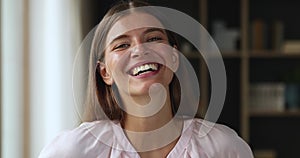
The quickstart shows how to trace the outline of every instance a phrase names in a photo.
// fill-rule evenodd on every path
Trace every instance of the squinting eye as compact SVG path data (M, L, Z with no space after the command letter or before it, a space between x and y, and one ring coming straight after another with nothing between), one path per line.
M115 50L120 50L128 48L130 45L131 44L120 44L116 46L112 49Z
M163 40L162 39L161 37L152 37L153 38L149 38L147 41L147 42L151 42Z

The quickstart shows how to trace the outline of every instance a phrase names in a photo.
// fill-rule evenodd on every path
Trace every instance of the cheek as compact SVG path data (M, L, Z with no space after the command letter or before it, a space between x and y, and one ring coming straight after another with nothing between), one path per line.
M172 79L175 74L176 73L172 73L174 72L168 68L167 67L166 74L166 79L168 86L170 84Z
M125 68L127 63L126 61L127 61L126 55L122 54L109 54L111 55L107 55L107 58L106 63L108 68L108 72L112 77L114 81L118 84L124 80L126 80Z
M168 66L169 67L172 62L173 48L174 50L174 48L167 44L163 43L159 44L157 44L152 46L152 50L155 52L164 59L166 66Z
M110 55L106 55L106 64L108 68L108 72L109 70L110 74L113 74L110 72L114 72L117 68L118 70L118 67L122 67L119 65L121 65L119 61L120 61L120 56L115 54L108 54Z

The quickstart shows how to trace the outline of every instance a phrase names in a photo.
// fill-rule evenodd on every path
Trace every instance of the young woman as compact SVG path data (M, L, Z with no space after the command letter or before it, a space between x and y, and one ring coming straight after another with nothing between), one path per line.
M139 157L143 158L154 157L185 157L212 157L247 158L253 157L249 147L234 131L225 126L198 119L186 117L183 113L177 115L178 107L183 100L186 107L197 102L193 98L193 88L188 88L190 92L179 91L183 85L179 83L178 76L176 77L175 72L185 72L174 33L164 29L166 24L164 20L151 10L135 10L148 4L139 2L121 2L111 8L97 27L92 44L90 59L88 93L83 122L78 128L61 134L41 152L40 157L95 157L99 158L106 157Z

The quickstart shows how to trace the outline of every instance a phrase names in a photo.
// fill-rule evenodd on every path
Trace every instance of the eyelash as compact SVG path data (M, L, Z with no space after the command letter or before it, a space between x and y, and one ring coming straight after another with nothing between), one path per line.
M162 40L162 38L158 36L154 36L156 37L152 37L147 40L147 42L151 42L158 41Z
M127 43L121 43L123 44L119 44L114 47L113 50L122 50L127 48L131 45ZM160 41L164 39L158 36L153 36L155 37L152 37L146 40L146 42L151 42Z
M113 48L113 50L122 49L124 49L130 46L130 44L125 43L121 43L123 44L120 44Z

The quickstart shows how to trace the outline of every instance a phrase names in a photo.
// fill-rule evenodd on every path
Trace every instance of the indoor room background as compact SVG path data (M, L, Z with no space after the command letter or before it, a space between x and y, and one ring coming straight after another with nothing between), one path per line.
M300 1L288 0L191 0L184 1L163 0L146 0L151 4L175 9L185 13L194 18L204 26L216 42L223 58L226 70L227 80L227 90L223 109L218 121L232 128L249 144L257 158L277 158L298 157L300 144L300 89L300 21L298 20ZM84 38L101 20L108 8L114 4L116 0L1 0L1 17L0 88L1 121L0 125L1 137L1 157L29 158L37 157L42 148L61 131L74 128L80 124L80 110L76 106L76 100L73 95L73 82L74 62L78 51ZM210 78L206 64L193 45L183 38L179 38L181 51L190 61L193 66L198 77L201 93L197 117L204 117L210 101Z

